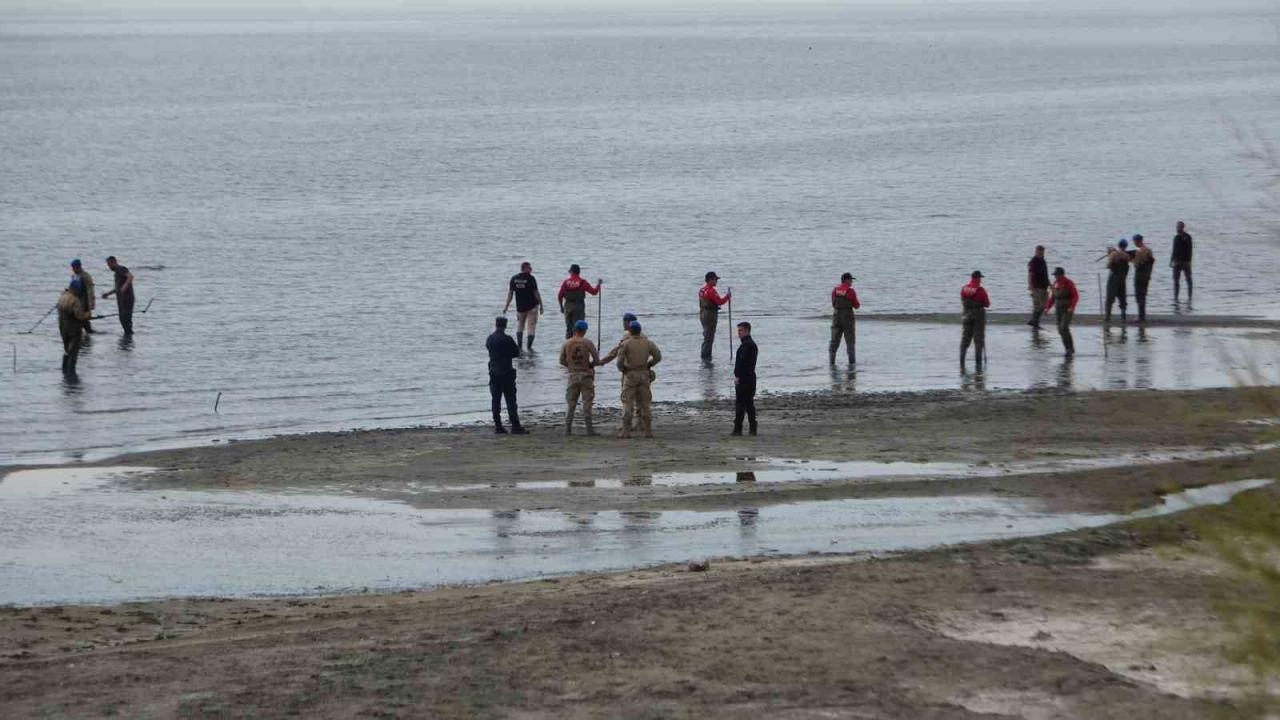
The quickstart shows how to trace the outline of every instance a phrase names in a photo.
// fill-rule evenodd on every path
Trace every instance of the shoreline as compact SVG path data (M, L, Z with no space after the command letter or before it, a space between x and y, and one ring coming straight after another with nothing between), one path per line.
M712 558L708 571L694 571L684 564L430 589L249 599L199 597L105 605L0 607L0 708L15 716L38 714L280 715L299 712L316 718L378 713L399 716L618 716L807 717L836 708L857 708L868 717L968 717L1033 708L1076 716L1130 710L1188 719L1231 710L1249 691L1248 678L1220 654L1225 627L1213 610L1220 591L1249 597L1258 587L1233 580L1199 549L1195 524L1229 516L1251 498L1280 499L1274 483L1219 506L1066 533L905 551ZM1046 512L1123 512L1157 505L1171 491L1277 475L1280 387L1231 390L995 393L933 392L872 396L819 392L770 397L759 438L728 438L728 401L664 405L655 415L655 441L556 435L556 415L538 418L527 438L496 437L483 428L368 431L301 436L126 456L114 460L168 469L125 486L156 492L171 489L328 494L401 501L412 506L657 512L861 498L950 498L977 494L1034 503ZM568 480L609 474L735 470L736 458L955 462L992 471L990 476L819 479L784 483L570 487ZM1058 470L1005 475L999 463L1067 462ZM490 486L515 467L524 481L565 481L566 487ZM1112 467L1075 467L1070 462L1123 455L1139 462ZM455 494L422 489L480 485Z

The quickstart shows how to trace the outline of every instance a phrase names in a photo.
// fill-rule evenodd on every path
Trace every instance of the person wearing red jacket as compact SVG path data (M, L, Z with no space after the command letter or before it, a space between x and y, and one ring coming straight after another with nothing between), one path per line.
M598 295L602 286L603 281L599 279L594 287L587 281L580 277L580 265L572 264L569 270L570 275L562 283L557 296L558 302L565 319L565 339L573 338L575 324L580 320L586 320L585 294Z
M698 293L700 316L703 332L703 341L701 347L701 359L708 365L712 360L712 351L720 307L731 301L731 290L722 296L717 292L718 276L715 272L706 272L705 277L705 283Z
M970 343L974 344L976 368L980 370L984 365L986 309L991 305L988 295L981 283L984 275L976 270L971 273L971 281L963 287L960 293L963 311L962 316L962 337L960 349L960 363L962 373L965 368L965 359Z
M1070 356L1074 354L1074 345L1070 327L1076 306L1079 301L1080 295L1073 281L1067 278L1063 267L1056 267L1053 272L1054 279L1046 305L1046 310L1054 309L1058 330L1064 346L1066 355Z
M833 289L831 296L833 310L829 356L830 365L835 366L837 352L842 338L845 342L849 365L856 364L855 339L855 310L861 306L851 282L855 279L850 273L846 272L842 274L840 284Z

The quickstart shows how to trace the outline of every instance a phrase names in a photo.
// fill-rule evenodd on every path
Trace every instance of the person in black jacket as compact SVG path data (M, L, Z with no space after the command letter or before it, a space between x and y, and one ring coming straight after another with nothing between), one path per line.
M1185 232L1185 225L1182 221L1178 221L1170 259L1170 265L1173 271L1175 303L1179 301L1180 287L1180 276L1185 275L1188 293L1188 300L1190 304L1192 297L1192 259L1193 243L1191 235Z
M506 332L507 318L497 317L495 323L495 331L487 338L486 345L489 356L488 370L495 434L508 434L501 421L501 411L502 401L505 396L512 434L520 435L528 433L519 422L516 394L516 371L512 364L514 359L521 357L521 348Z
M756 391L756 365L758 354L758 348L751 336L751 324L745 321L737 324L737 330L741 345L736 354L734 373L735 391L735 417L732 435L739 436L743 435L743 420L745 415L749 421L749 434L755 436L758 429L754 399Z

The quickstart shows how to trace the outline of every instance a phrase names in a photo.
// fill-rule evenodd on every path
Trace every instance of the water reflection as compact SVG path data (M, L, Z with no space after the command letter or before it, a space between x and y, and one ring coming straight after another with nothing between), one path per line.
M700 383L703 400L707 402L713 401L718 397L719 387L719 380L714 365L704 359L700 373Z
M986 374L985 370L979 370L971 373L967 372L962 372L960 389L964 391L975 392L985 392L987 388L986 383Z
M133 335L122 335L117 342L119 350L125 352L131 352L134 347Z
M1074 385L1074 356L1068 355L1062 361L1057 372L1057 388L1064 390L1072 390Z
M834 393L852 393L856 392L857 370L851 367L847 367L843 368L832 365L830 369L831 388Z

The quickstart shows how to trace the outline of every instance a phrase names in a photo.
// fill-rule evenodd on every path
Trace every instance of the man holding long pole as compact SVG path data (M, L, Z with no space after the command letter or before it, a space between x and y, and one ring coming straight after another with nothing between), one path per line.
M701 347L701 358L705 364L710 364L712 360L712 354L720 307L730 302L732 296L731 291L721 296L716 289L718 282L718 275L712 271L705 273L705 283L698 293L700 319L703 331L703 341Z

